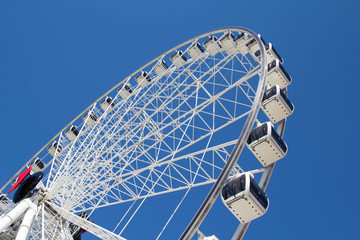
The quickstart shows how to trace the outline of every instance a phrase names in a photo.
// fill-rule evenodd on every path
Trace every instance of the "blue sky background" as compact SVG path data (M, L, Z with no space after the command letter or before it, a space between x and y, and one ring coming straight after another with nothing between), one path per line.
M229 26L241 26L249 28L262 35L267 42L272 42L285 61L284 65L294 80L289 89L289 97L295 104L295 113L288 121L285 138L289 148L288 156L278 163L267 191L270 201L270 208L264 217L252 223L245 239L357 239L360 223L360 211L358 207L360 158L358 153L360 128L358 127L359 109L360 23L358 16L360 2L353 0L335 1L329 0L279 1L186 0L180 1L117 1L113 0L63 1L44 0L25 1L1 0L0 5L0 120L1 127L0 150L1 154L0 185L4 184L28 159L61 129L91 103L126 76L165 51L197 35L217 28ZM229 239L237 225L235 218L233 222L216 222L222 232L211 232L211 228L204 227L207 235L216 234L222 239ZM179 238L178 232L164 240ZM188 206L189 218L194 214ZM83 239L92 239L88 232ZM186 209L180 213L187 215ZM149 223L145 221L141 228Z

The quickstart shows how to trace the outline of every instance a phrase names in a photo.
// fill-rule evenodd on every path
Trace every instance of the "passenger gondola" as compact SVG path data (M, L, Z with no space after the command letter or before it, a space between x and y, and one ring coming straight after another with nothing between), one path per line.
M246 55L248 53L248 49L246 45L247 41L249 40L248 35L242 32L243 33L241 33L236 37L235 37L234 41L237 49L239 50L242 55Z
M82 118L85 124L91 127L95 125L97 123L98 119L98 118L94 112L92 111L87 113L82 117Z
M214 36L212 36L203 43L203 44L205 48L211 56L214 56L222 50L220 45L217 41L217 38Z
M43 171L45 167L45 165L43 161L39 158L38 157L31 163L30 164L31 168L32 166L31 172L34 173L41 171Z
M136 82L140 85L140 87L144 89L145 88L151 83L151 78L147 72L145 71L141 71L135 78Z
M253 176L249 171L240 175L226 183L222 190L221 198L224 204L233 214L236 218L240 220L243 224L251 221L265 214L269 206L269 202L268 198L262 189L261 189L253 178Z
M229 53L233 52L235 48L235 44L234 40L235 38L232 32L229 32L220 39L220 43L223 48Z
M122 87L121 86L118 90L119 95L124 99L127 99L133 92L132 88L130 84L123 84Z
M193 44L188 50L188 52L192 59L195 60L201 56L205 51L204 50L200 44L201 43L197 42Z
M272 123L276 123L286 118L292 114L294 110L294 107L285 94L278 85L276 85L271 88L265 92L262 102L261 107L264 112L271 121Z
M0 212L8 210L10 207L11 209L12 203L12 201L8 198L6 194L1 194L0 197Z
M250 134L247 141L247 146L251 151L257 158L261 164L265 167L277 161L282 158L286 155L288 149L286 144L279 135L274 128L271 122L266 122L261 125L255 128Z
M198 231L197 230L198 234L198 240L219 240L215 235L207 236L206 236L200 232Z
M100 104L99 104L103 111L108 112L109 112L114 109L115 105L115 104L112 99L112 98L107 96L107 97L100 102Z
M186 64L187 63L187 59L184 55L182 51L176 51L171 57L170 55L170 59L177 68L179 68Z
M168 66L166 64L164 60L159 61L156 65L155 64L154 70L158 76L161 76L165 73L168 68Z
M50 145L49 145L47 149L48 153L54 157L56 155L54 154L58 154L61 153L62 149L62 146L56 141L55 141Z
M251 54L254 56L255 52L259 50L260 48L258 43L257 45L256 39L253 37L252 36L246 44L246 46ZM262 38L260 34L258 34L258 36L263 44L266 45L266 43L264 39Z
M283 60L271 43L265 45L267 57L267 61L270 63L275 60L279 60L280 63L283 63ZM261 61L261 57L260 50L257 50L254 55Z
M67 129L64 134L65 134L65 135L70 141L74 141L79 134L79 131L76 126L73 125Z
M290 84L292 80L290 76L281 64L279 60L275 59L275 60L268 64L267 81L266 85L269 87L276 86L274 85L279 85L282 89L286 87Z
M0 211L2 215L5 212L3 211L7 211L12 208L13 204L11 200L5 195L7 194L1 194L0 197ZM1 237L1 232L0 235ZM15 238L10 238L13 239ZM4 240L6 240L5 238Z
M5 195L7 194L1 194L0 197L0 202L5 203L11 202L10 201L10 199Z

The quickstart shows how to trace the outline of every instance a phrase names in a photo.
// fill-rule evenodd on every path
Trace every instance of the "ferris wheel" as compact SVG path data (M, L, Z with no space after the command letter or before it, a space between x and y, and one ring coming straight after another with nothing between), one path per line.
M287 97L287 87L291 82L291 78L282 65L283 61L272 45L264 41L261 36L246 28L232 27L211 31L191 39L167 51L126 77L83 111L42 148L1 188L0 207L0 238L8 239L81 239L81 234L86 231L101 239L127 239L136 219L144 218L144 209L157 208L162 205L168 207L169 195L174 206L165 217L161 212L156 217L163 217L162 221L148 221L149 225L159 225L154 235L148 234L148 239L159 239L176 218L181 205L192 193L209 186L204 194L192 201L198 210L187 214L194 217L184 226L182 235L172 238L191 239L197 231L200 239L218 239L214 237L205 237L200 231L200 226L220 194L226 208L231 211L240 224L232 239L241 239L252 220L264 214L269 206L265 191L276 162L287 154L287 146L283 139L286 118L293 113L294 107ZM113 226L105 226L96 218L102 212L116 207L116 214L112 217ZM160 199L153 208L149 203L152 199ZM248 151L240 156L245 146Z

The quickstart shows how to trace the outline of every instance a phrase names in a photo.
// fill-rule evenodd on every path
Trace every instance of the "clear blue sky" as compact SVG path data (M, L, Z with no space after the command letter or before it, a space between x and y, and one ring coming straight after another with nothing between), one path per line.
M262 34L267 42L272 42L285 61L285 67L294 80L289 89L289 95L295 106L295 113L288 122L285 137L290 152L276 167L267 192L270 198L270 208L264 217L252 223L245 239L357 239L360 222L358 175L360 160L357 150L360 131L357 123L360 113L359 87L360 23L358 16L360 6L359 1L352 0L336 1L331 0L277 1L204 0L162 1L94 1L44 0L25 1L1 0L0 5L0 121L2 128L0 142L1 162L0 185L4 184L31 156L81 111L119 81L161 53L190 38L213 29L229 26L243 26ZM223 232L211 232L211 228L206 229L206 234L215 234L224 240L236 227L235 219L230 223L218 222ZM92 239L88 232L83 239ZM176 235L166 239L175 239L180 236Z

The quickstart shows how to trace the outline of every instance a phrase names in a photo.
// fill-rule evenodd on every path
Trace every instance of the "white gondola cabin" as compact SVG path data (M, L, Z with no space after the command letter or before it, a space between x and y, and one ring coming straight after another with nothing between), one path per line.
M279 60L275 59L277 60L275 60L268 64L267 81L266 85L269 87L276 86L274 85L278 85L281 87L279 88L284 88L288 86L291 82L292 80L290 76L286 71L281 64Z
M61 154L62 148L62 146L56 141L55 141L50 145L48 146L47 150L50 155L54 157L56 153L57 156L60 152Z
M182 51L176 51L171 57L170 55L170 59L177 68L179 68L186 64L187 63L187 59L184 55Z
M0 203L3 204L7 204L11 202L11 200L5 195L7 194L1 194L0 197ZM1 208L0 208L0 209L4 210Z
M220 39L220 43L223 48L229 53L232 53L235 49L235 44L234 40L235 38L232 32L230 32L228 33Z
M248 35L242 32L243 33L241 33L236 37L235 37L234 41L237 49L239 50L242 55L246 55L248 53L248 49L246 45L246 44L249 40Z
M251 54L254 56L255 52L259 50L260 48L256 41L257 40L253 37L252 36L246 44L246 46ZM259 33L258 36L264 45L266 45L265 41L264 40Z
M127 99L133 92L132 88L130 84L123 84L122 87L121 86L118 90L119 95L124 99Z
M265 92L262 102L261 107L264 112L271 121L272 123L276 123L289 116L293 113L294 109L294 107L285 94L278 85L276 85L271 88Z
M97 123L98 119L98 118L95 113L91 111L91 112L86 113L82 118L82 119L86 125L90 126L91 127L95 125Z
M224 204L233 214L243 224L251 221L265 214L269 206L269 202L268 198L262 189L258 185L253 178L252 173L247 172L240 175L226 183L222 190L221 198Z
M165 62L166 61L162 60L160 61L155 65L154 70L158 76L161 76L167 71L168 67Z
M76 126L73 125L67 129L64 134L65 134L65 135L70 141L74 141L79 134L79 131Z
M270 63L275 60L277 59L281 63L283 63L283 60L271 43L265 45L267 57L267 62ZM254 56L260 60L258 61L261 61L261 57L260 50L259 50L255 52Z
M32 167L31 171L34 173L41 171L43 171L45 167L45 165L40 158L37 157L30 165Z
M140 85L140 87L144 89L145 88L151 83L151 78L147 72L145 71L141 71L135 78L136 82Z
M215 235L207 236L206 238L206 236L202 234L203 235L199 235L198 240L219 240Z
M217 38L214 36L212 36L203 43L203 44L205 48L211 56L214 56L222 50L221 47L217 41Z
M101 101L99 105L100 105L101 109L106 112L109 112L113 110L115 106L115 104L112 99L112 98L107 96L106 98Z
M220 240L214 235L206 237L205 236L204 240Z
M188 50L188 52L192 59L195 60L201 56L204 52L204 50L200 44L200 43L197 42L193 44Z
M253 129L248 138L247 142L247 146L250 150L257 158L261 164L265 167L279 160L285 156L288 149L286 144L279 135L274 128L271 122L266 122L261 125Z
M0 211L3 216L4 212L2 211L8 211L12 209L13 209L13 202L8 198L6 194L1 194L0 197ZM11 238L9 234L8 235L7 237L9 237L8 239L4 238L4 240L11 240L16 238L15 233ZM1 235L6 231L2 231L4 232L0 233L0 237L4 237ZM14 224L15 227L16 225L16 223L12 223ZM20 220L18 224L19 226L20 222ZM15 230L14 233L16 232Z

